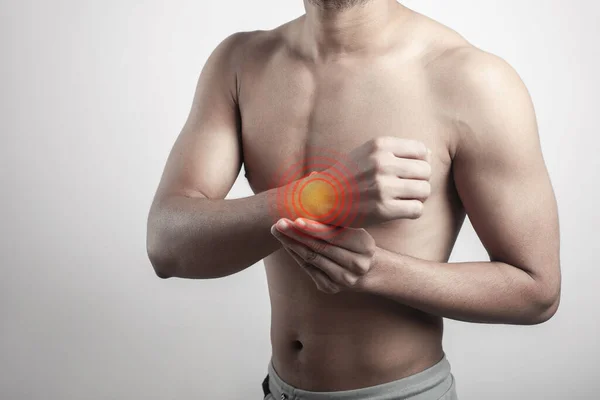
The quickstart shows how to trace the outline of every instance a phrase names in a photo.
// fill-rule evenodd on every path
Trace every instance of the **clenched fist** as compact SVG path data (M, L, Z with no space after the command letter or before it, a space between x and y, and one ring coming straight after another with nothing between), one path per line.
M320 212L324 215L336 207L348 208L340 211L337 219L326 222L333 225L356 227L365 227L396 219L416 219L422 215L424 201L429 197L431 190L429 180L431 176L430 151L422 142L394 137L378 137L367 142L352 151L344 161L308 177L313 182L324 182L313 188L319 201Z

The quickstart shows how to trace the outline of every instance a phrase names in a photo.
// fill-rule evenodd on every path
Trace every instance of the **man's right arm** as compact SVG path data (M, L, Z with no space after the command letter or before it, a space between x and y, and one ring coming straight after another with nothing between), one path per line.
M240 199L224 200L240 171L242 160L240 137L241 124L237 99L237 66L240 61L240 49L247 37L248 33L237 33L224 40L212 53L205 65L199 79L190 114L170 153L148 217L147 234L147 249L149 258L157 275L162 278L174 277L204 279L227 276L249 267L280 247L279 242L270 234L270 228L276 219L271 209L275 192L269 191L253 196Z
M326 173L304 178L281 187L242 199L224 200L238 175L242 164L241 140L241 124L237 95L238 70L234 69L242 63L241 49L249 34L235 34L221 43L209 58L200 76L191 112L169 156L148 217L147 241L148 255L158 276L163 278L174 277L205 279L228 276L249 267L279 248L282 244L269 232L272 225L280 218L306 217L303 207L295 207L304 196L293 194L312 180L327 180L336 174L336 168L328 169ZM342 165L349 175L341 179L354 184L338 188L339 194L347 199L342 204L352 204L350 214L355 210L356 227L371 225L399 218L419 218L423 209L423 202L430 194L429 178L431 171L428 161L427 149L423 143L394 137L384 137L370 140L352 151ZM335 223L344 225L355 223L352 219Z

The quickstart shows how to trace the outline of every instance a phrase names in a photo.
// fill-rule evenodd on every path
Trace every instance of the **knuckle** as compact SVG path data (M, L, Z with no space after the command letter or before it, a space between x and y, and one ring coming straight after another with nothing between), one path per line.
M322 256L317 252L312 255L312 257L310 263L314 265L320 264L322 260Z
M394 183L396 188L398 192L401 196L405 195L407 191L409 188L408 187L409 181L405 179L401 178L399 179L395 179Z
M385 164L383 159L381 155L375 154L371 156L371 163L372 169L375 174L379 174L385 171Z
M432 168L430 163L426 162L422 162L423 167L423 175L425 178L426 179L430 179L432 174Z
M411 219L416 219L420 217L422 213L422 203L419 201L414 200L414 201L410 200L412 201L408 201L404 202L404 206L403 206L405 214L405 217Z
M390 161L386 153L379 152L371 155L370 158L370 163L372 176L376 176L385 174L389 171Z
M369 239L365 241L366 243L366 254L370 257L371 257L375 254L376 248L376 243L374 239L369 235Z
M359 258L355 263L355 269L359 274L363 275L367 273L369 271L370 267L370 263L368 259L363 257L364 258Z
M396 166L396 172L397 176L402 177L404 177L410 174L411 172L409 168L407 167L406 163L402 162L398 162Z
M403 159L398 168L399 171L398 175L401 177L411 178L413 177L415 173L415 169L414 165L413 160L405 159Z
M314 240L316 241L311 241L309 248L316 253L318 254L323 252L325 250L326 244L323 242L318 241Z
M373 186L375 198L380 201L385 199L385 186L386 188L385 179L381 176L376 176L374 180Z
M349 286L353 286L357 283L358 279L357 277L351 274L347 273L346 273L344 274L343 275L343 279L345 283Z
M410 213L412 218L416 219L422 216L423 210L423 203L419 201L415 201L411 202L411 208Z
M378 137L371 140L371 146L372 150L377 151L382 150L385 146L385 141L386 141L384 137Z
M414 148L413 146L414 152L418 155L422 155L427 153L427 148L425 144L423 142L419 141L414 141L413 144Z
M422 196L427 197L431 194L431 184L427 181L420 181L420 191L422 194Z
M376 216L377 216L384 219L388 218L389 214L389 212L388 208L385 203L386 202L381 201L377 201L374 206Z
M374 182L375 180L375 186L379 192L383 192L386 186L385 178L382 176L376 176Z
M350 264L351 264L351 269L356 272L362 272L363 270L363 264L361 259L359 258L353 258Z

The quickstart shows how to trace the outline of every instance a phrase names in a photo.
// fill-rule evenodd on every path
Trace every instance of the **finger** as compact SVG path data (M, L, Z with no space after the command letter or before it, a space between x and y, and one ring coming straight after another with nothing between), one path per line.
M289 221L284 220L286 228L282 228L283 232L274 228L274 235L283 242L286 238L304 245L310 250L325 257L346 270L356 275L361 276L365 274L370 270L373 257L377 247L375 241L370 234L363 229L349 229L340 234L340 240L346 240L342 237L346 231L350 237L349 243L355 242L354 248L361 251L357 252L341 247L336 243L330 243L311 237L309 232L305 233L295 228L296 224L291 225ZM313 264L314 260L307 260Z
M363 254L368 254L374 251L375 242L371 235L365 230L361 228L335 227L318 222L302 218L298 218L293 223L295 228L300 231L300 235L308 235L314 238L320 239L338 247L348 250L354 253Z
M293 250L290 246L284 245L284 247L290 256L303 268L315 283L320 290L333 293L339 292L342 289L332 281L325 273L303 259L297 252Z
M337 285L324 273L317 268L309 264L303 266L303 268L315 283L318 289L326 293L334 294L341 292L341 286Z
M414 179L429 180L431 176L431 167L429 159L427 160L400 158L393 157L389 162L389 165L384 166L386 172L388 172L400 178L409 179ZM428 158L432 158L429 155ZM385 164L388 164L387 160Z
M331 246L331 244L326 241L322 240L311 235L307 229L306 232L299 230L293 222L284 218L279 221L275 224L276 232L274 235L281 234L305 245L317 252L323 254L326 252L336 251L335 246Z
M282 236L303 245L313 252L332 260L334 263L355 274L363 275L369 270L371 257L374 251L374 242L373 245L373 250L366 248L367 244L363 245L364 253L357 253L334 244L312 237L309 232L305 233L297 229L295 224L291 224L290 221L283 220L285 224L281 229L278 222L275 236L282 241ZM316 263L312 260L308 260L312 264Z
M395 200L390 200L385 203L386 214L388 214L391 219L405 218L406 219L417 219L421 217L423 213L424 209L424 204L419 200L393 199Z
M431 184L426 180L409 179L391 178L394 182L389 184L391 195L397 199L404 199L409 200L414 199L424 201L431 195Z
M384 190L385 196L385 200L390 198L395 199L402 199L409 200L414 199L423 201L427 199L431 193L431 185L428 180L412 179L405 179L394 176L385 176L380 178L378 186L386 189L378 189L380 190Z
M395 155L396 157L426 160L427 156L427 147L423 142L415 140L388 136L379 137L374 140L375 150L388 151Z
M373 245L373 249L369 249L362 253L356 253L351 251L326 242L313 243L302 234L297 234L296 238L288 236L274 229L276 238L286 246L290 246L295 249L303 256L305 260L314 265L316 261L309 259L311 254L315 254L326 258L324 267L328 266L327 260L331 260L336 265L356 275L361 276L365 275L371 269L371 263L375 250L376 245ZM295 245L301 245L309 249L306 252L297 250ZM304 242L300 242L299 239L304 239ZM321 244L325 247L318 248Z
M296 253L305 262L310 259L309 265L316 267L328 276L330 280L337 284L342 286L351 287L355 285L360 277L360 276L341 266L322 254L316 253L313 250L302 244L284 236L279 239L284 245Z
M291 249L285 246L284 247L288 253L305 271L314 282L319 290L328 293L337 293L341 290L340 286L336 285L326 274L304 260L295 252Z

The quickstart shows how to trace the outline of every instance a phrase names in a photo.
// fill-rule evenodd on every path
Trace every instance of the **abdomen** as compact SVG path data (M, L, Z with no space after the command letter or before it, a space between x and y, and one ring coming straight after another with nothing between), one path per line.
M321 391L348 390L392 381L419 372L436 363L442 357L442 319L402 305L391 300L364 293L342 292L332 295L318 291L313 281L285 251L281 250L265 259L272 309L271 337L274 365L280 377L292 385L306 390Z

